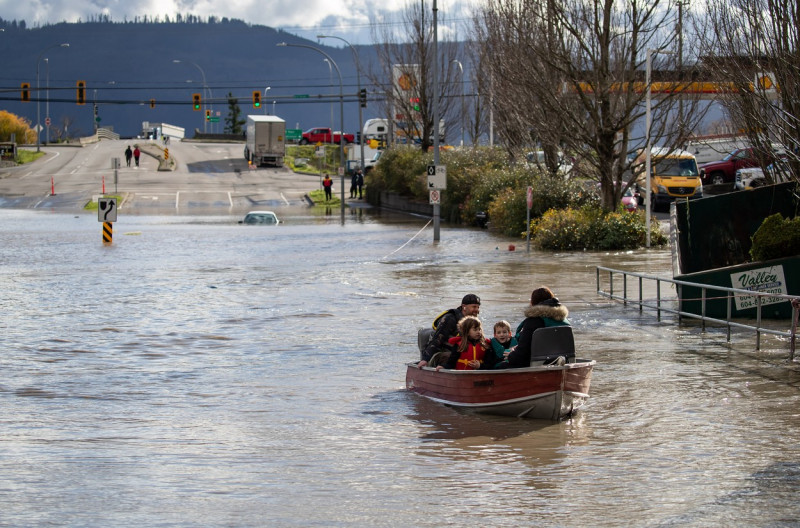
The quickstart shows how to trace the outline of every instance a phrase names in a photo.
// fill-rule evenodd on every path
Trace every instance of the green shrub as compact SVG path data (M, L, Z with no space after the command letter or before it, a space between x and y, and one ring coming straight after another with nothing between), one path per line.
M587 190L581 182L543 174L523 164L512 165L505 151L497 147L445 151L441 151L440 164L447 166L447 188L442 194L440 216L444 221L472 225L476 224L476 213L483 211L489 214L491 229L508 236L517 236L526 226L527 217L526 194L528 186L532 187L531 219L537 219L552 209L563 210L561 218L554 212L540 224L540 247L552 249L624 249L644 246L646 237L644 215L619 212L606 215L602 211L597 193ZM433 163L433 153L421 151L413 147L395 147L384 151L378 164L365 178L371 196L384 191L397 193L410 199L427 202L429 190L427 186L426 166ZM651 241L655 246L667 243L658 222L654 222L651 231Z
M580 208L550 209L541 218L531 222L531 239L534 246L541 249L558 250L616 250L633 249L646 245L646 217L640 213L630 213L621 209L615 212L606 212L598 205L587 205ZM661 232L660 225L656 222L651 224L651 244L657 246L666 244L668 238Z
M777 213L766 218L752 237L752 244L750 252L751 258L755 261L769 260L791 256L800 255L800 216L793 219L784 219L781 214Z

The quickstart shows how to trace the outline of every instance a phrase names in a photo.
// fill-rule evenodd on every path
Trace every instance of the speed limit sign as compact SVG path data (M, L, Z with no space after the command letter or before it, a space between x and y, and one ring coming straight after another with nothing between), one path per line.
M436 204L440 204L441 197L440 195L440 191L438 190L431 190L430 193L430 204L434 205Z

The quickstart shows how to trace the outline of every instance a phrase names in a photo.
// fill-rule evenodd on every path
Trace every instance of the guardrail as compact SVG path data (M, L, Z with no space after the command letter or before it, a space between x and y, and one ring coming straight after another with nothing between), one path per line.
M727 341L730 342L732 328L737 328L756 331L756 349L760 350L761 334L768 334L790 338L790 361L794 360L797 327L800 310L800 298L795 296L761 292L696 283L597 266L596 271L596 290L598 295L611 299L638 305L641 312L644 308L656 310L659 322L662 312L678 315L679 320L683 317L701 320L701 327L704 331L707 322L717 323L727 327ZM792 330L788 332L762 326L762 301L763 297L783 298L792 303ZM756 298L756 321L754 325L732 320L732 303L737 296ZM701 314L682 311L678 309L678 291L682 285L701 289ZM716 295L724 295L727 300L727 318L723 319L705 316L709 290ZM675 294L669 297L665 296L662 291L662 284L676 286ZM635 278L639 286L633 296L629 295L629 278ZM615 289L615 277L621 277L621 289ZM601 279L607 276L607 283L603 283ZM603 284L607 284L608 290L603 289Z

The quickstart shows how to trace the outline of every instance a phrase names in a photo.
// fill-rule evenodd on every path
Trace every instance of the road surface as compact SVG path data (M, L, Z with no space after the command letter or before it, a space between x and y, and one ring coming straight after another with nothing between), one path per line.
M143 152L137 168L132 160L130 168L126 166L124 152L128 145L152 145L142 150L162 150L164 146L148 140L104 140L82 147L54 146L41 147L46 155L35 162L11 168L0 168L0 207L81 211L87 203L103 193L121 196L119 211L129 214L241 214L253 209L268 209L280 206L305 205L303 196L320 186L320 176L297 174L285 168L249 168L243 157L243 143L223 143L171 142L167 147L171 156L177 162L175 171L159 171L157 159ZM112 164L113 158L118 158L121 166L115 171ZM338 195L338 177L333 177Z

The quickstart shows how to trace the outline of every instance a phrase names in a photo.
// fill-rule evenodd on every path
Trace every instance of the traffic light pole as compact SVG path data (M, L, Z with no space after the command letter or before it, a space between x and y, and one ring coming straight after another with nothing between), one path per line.
M438 34L437 27L438 23L437 18L438 10L436 0L433 0L433 33L434 37L433 64L433 106L434 138L434 165L439 166L439 107L438 102L439 98L438 89ZM433 242L440 242L440 204L436 202L433 206L434 224L434 229Z

